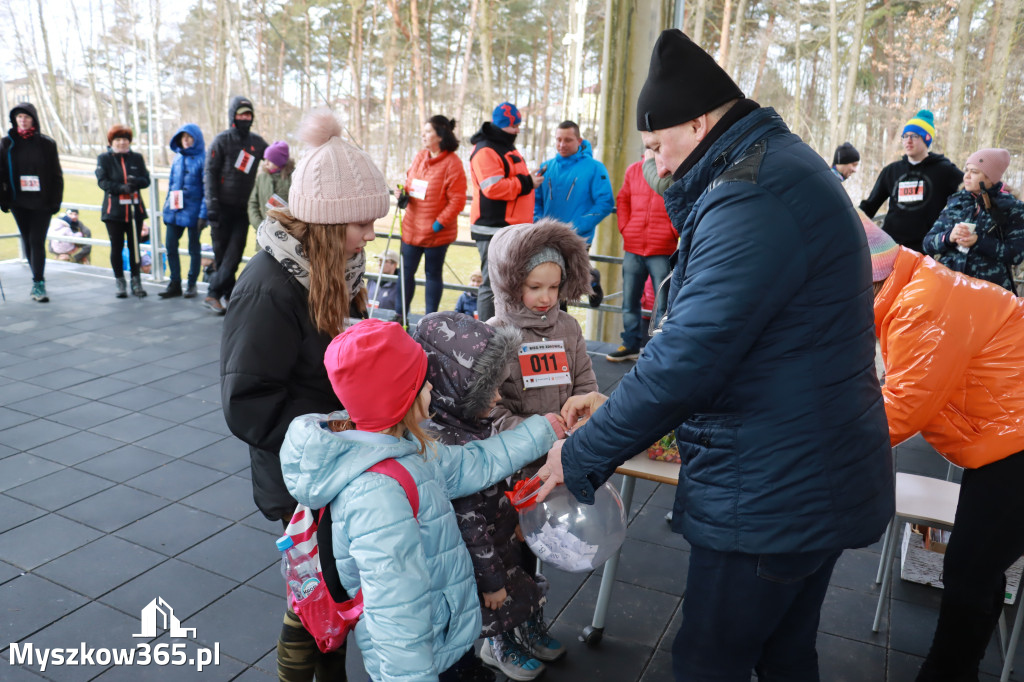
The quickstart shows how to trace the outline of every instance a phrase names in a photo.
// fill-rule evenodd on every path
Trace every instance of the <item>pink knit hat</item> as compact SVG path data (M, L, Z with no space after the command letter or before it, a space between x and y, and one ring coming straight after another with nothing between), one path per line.
M866 234L871 260L873 282L882 282L892 273L899 245L885 232L863 213L858 209L862 224Z
M292 175L292 182L289 193L289 209L294 217L306 223L334 225L349 223L362 223L384 217L389 211L389 194L384 177L367 153L340 139L341 126L330 109L321 108L307 114L300 125L297 136L311 148L302 155Z
M373 319L358 322L333 339L326 350L324 359L328 377L336 395L359 430L376 432L385 430L400 422L409 411L424 385L426 376L427 358L425 351L398 323Z
M973 164L983 172L989 179L994 184L1001 182L1002 178L1010 163L1010 154L1007 149L995 148L990 148L977 151L968 157L966 164L969 165Z

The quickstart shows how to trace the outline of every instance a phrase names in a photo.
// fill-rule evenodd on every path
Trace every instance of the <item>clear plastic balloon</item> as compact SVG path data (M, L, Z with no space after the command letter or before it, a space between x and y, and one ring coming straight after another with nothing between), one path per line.
M561 484L542 502L536 503L535 497L542 483L537 476L520 483L510 495L512 503L519 512L520 525L528 546L542 562L570 572L583 572L592 570L601 565L619 549L626 535L626 516L621 499L613 487L606 483L595 490L595 503L591 505L581 503Z

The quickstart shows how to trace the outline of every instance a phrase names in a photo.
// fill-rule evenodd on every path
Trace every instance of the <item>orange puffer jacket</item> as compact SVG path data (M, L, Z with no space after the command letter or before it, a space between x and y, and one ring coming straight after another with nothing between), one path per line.
M924 255L900 246L892 273L875 299L875 330L880 340L886 371L883 393L891 440L893 446L920 432L934 448L959 467L977 468L1024 450L1024 301L1001 287L950 270Z
M457 239L457 219L467 200L467 180L462 163L456 155L444 150L432 158L428 150L423 149L415 157L407 173L406 191L410 194L410 200L402 221L402 238L404 242L417 247L428 248L450 244ZM444 226L439 232L433 232L433 225L436 220Z

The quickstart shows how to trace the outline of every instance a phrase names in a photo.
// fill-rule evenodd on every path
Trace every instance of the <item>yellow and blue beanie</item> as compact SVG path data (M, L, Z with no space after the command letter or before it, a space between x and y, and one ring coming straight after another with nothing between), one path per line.
M907 121L901 134L914 133L921 137L929 148L935 135L934 116L930 110L922 109L913 117Z

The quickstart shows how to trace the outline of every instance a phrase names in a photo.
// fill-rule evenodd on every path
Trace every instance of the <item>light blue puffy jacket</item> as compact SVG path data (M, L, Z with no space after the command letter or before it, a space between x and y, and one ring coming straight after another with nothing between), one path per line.
M280 454L286 488L299 502L317 510L331 503L333 552L342 584L351 596L362 588L365 612L354 632L367 670L373 680L434 681L468 651L481 632L480 604L470 556L463 542L450 499L466 496L489 486L546 453L556 439L553 429L543 416L533 416L514 429L491 438L461 446L436 445L420 456L418 440L354 431L335 433L326 428L327 416L314 414L297 417L290 425ZM408 498L398 481L381 474L365 472L372 464L393 457L409 471L416 483L420 499L418 521L413 516Z

